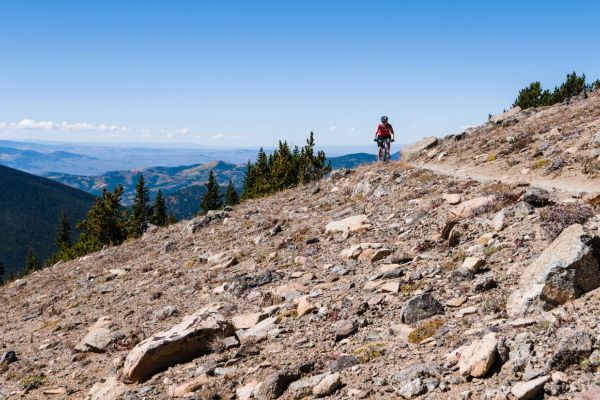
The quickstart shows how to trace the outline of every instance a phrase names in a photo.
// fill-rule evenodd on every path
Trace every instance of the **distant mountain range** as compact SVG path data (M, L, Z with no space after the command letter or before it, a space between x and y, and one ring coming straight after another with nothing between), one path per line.
M183 165L195 165L218 161L235 164L246 164L248 160L255 160L259 148L234 149L230 148L212 148L180 144L176 147L167 145L137 144L111 144L43 143L0 140L0 164L31 173L41 175L49 173L61 173L75 175L95 176L104 174L110 171L116 171L151 168L158 165L166 167L175 167ZM321 148L333 159L347 157L344 155L367 154L376 150L374 144L363 146L351 146L341 145Z
M31 173L41 175L52 172L76 175L87 175L92 176L104 174L110 171L149 168L159 165L169 167L204 164L220 160L230 163L239 164L245 163L250 159L255 159L258 149L225 149L205 148L192 145L177 148L164 145L159 147L145 147L141 145L106 145L72 144L65 143L57 144L21 142L0 140L0 164Z
M45 178L33 175L0 165L0 221L0 262L4 263L8 273L17 271L23 268L27 252L32 249L42 261L55 252L55 239L59 223L61 211L65 212L72 225L86 216L88 210L95 201L95 197L90 194Z
M225 186L231 180L236 187L241 188L246 168L246 165L238 165L220 161L211 163L174 167L155 167L143 169L115 171L96 176L73 175L58 173L48 173L46 177L59 182L95 195L100 195L104 188L112 190L119 185L124 187L123 204L128 205L132 204L135 196L135 187L140 175L144 176L146 184L150 190L151 194L155 194L159 189L166 195L172 194L189 187L203 185L206 181L211 170L216 174L218 185Z

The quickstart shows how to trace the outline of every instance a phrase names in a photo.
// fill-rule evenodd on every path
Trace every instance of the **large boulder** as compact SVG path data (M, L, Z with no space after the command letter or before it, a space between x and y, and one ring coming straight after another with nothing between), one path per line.
M574 224L563 231L522 274L520 288L510 296L507 307L509 314L514 317L524 316L533 312L548 310L579 297L585 293L600 287L600 237L591 235L581 224Z
M404 146L401 150L401 158L408 158L434 146L438 144L438 140L435 136L431 136L422 139L416 143Z
M524 382L520 382L514 385L511 389L511 393L516 399L521 400L529 400L537 398L542 391L545 384L549 381L550 377L548 376L543 376L541 377Z
M474 216L478 211L487 207L491 207L495 201L495 197L492 195L480 197L468 200L450 209L450 213L454 215L455 218L468 218Z
M550 194L547 190L535 187L531 187L523 194L521 200L530 205L534 207L542 207L546 206L550 204Z
M370 228L367 215L357 215L348 217L337 221L333 221L327 224L326 229L326 233L331 234L339 232L350 232L360 230L365 230Z
M451 362L456 362L460 373L464 376L469 376L479 378L485 376L494 364L496 360L497 348L499 340L496 334L492 332L485 335L481 340L477 340L470 344L457 349L447 355L447 360Z
M82 352L104 352L107 350L108 346L124 336L120 331L118 331L116 326L110 318L106 316L97 320L95 324L91 326L83 339L76 345L75 350Z
M401 318L403 323L410 324L423 320L437 314L443 313L443 305L429 293L423 293L408 300L401 312Z
M132 349L126 357L123 369L124 377L130 381L141 382L146 380L155 374L177 364L187 362L212 351L211 345L215 339L231 336L234 332L233 326L221 315L213 311L202 311L183 318L182 322L165 331L157 333L141 342Z

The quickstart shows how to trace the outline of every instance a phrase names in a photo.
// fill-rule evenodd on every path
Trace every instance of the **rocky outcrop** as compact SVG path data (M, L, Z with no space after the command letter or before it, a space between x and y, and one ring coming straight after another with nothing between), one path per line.
M513 118L518 115L521 111L521 107L517 106L503 113L490 117L490 122L494 124L499 124L511 118Z
M431 136L422 139L415 143L408 145L404 146L401 150L401 154L402 158L409 158L425 150L435 146L438 142L438 138Z
M520 284L520 289L516 291L510 296L507 307L508 312L513 316L521 316L550 309L579 297L583 294L600 286L600 238L587 232L582 225L576 224L565 229L540 255L523 273Z
M123 369L123 373L126 379L137 382L145 381L156 373L176 364L189 361L200 356L212 352L211 341L233 335L234 328L221 314L210 312L202 312L184 317L182 322L168 330L157 333L139 343L127 355Z

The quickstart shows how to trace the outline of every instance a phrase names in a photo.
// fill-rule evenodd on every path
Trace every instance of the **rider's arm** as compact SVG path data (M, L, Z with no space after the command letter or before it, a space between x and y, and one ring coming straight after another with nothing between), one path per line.
M392 142L395 138L395 134L392 126L391 124L389 125L390 129L392 138Z
M377 125L377 127L375 133L375 140L378 136L378 135L381 125Z

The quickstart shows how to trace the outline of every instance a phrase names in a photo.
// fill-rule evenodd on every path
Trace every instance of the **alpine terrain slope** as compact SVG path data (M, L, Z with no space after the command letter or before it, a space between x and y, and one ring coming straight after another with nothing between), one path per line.
M0 226L0 262L4 263L6 275L19 271L24 268L26 255L31 249L42 262L56 251L55 242L60 220L61 212L64 212L72 226L85 217L88 210L95 201L95 197L89 194L51 180L6 167L0 166Z
M311 398L354 399L596 399L600 397L600 288L600 190L578 190L576 182L597 183L593 170L586 171L598 158L597 94L544 109L523 111L470 130L460 138L430 139L404 149L405 161L336 170L323 180L160 229L151 227L142 238L42 270L2 287L0 296L7 312L0 314L0 340L3 352L0 392L5 398L170 399L288 399ZM534 183L564 177L573 175L571 190L539 189ZM474 177L464 177L452 168L497 166ZM560 168L547 171L559 156L566 163Z

